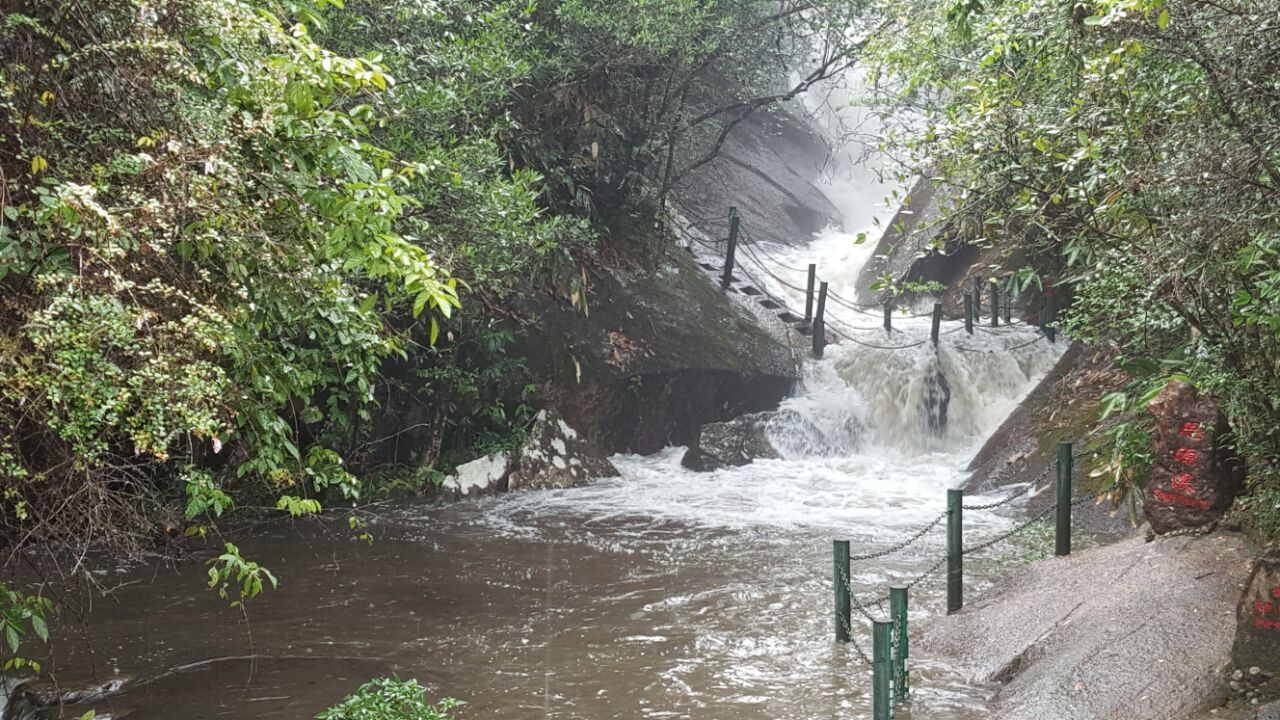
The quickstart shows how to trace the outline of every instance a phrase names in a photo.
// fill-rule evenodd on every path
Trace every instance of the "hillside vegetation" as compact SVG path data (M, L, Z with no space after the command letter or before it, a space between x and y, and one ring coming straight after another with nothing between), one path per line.
M427 479L485 447L517 442L525 412L520 359L507 356L511 337L492 324L519 296L549 292L586 304L585 267L606 257L652 257L661 244L665 200L682 175L712 159L732 127L853 63L862 47L847 29L858 26L861 3L671 0L347 0L2 0L0 6L0 535L6 542L6 579L25 561L75 559L59 569L74 578L88 549L126 551L151 545L164 529L202 535L227 513L246 509L302 515L319 511L327 498L349 501L373 489L362 465L371 437L371 411L402 382L432 398L428 421L439 441L428 457ZM211 583L236 603L257 594L277 579L229 545L210 567ZM8 594L7 645L17 653L22 632L45 636L47 599L16 590ZM393 360L415 369L409 378L386 374Z
M1074 339L1113 346L1137 379L1128 391L1105 398L1107 471L1126 490L1140 491L1152 458L1144 401L1173 377L1186 377L1219 398L1235 432L1233 440L1248 462L1252 495L1242 501L1241 516L1259 539L1274 540L1280 532L1280 229L1280 4L1272 0L1101 0L1065 3L1054 0L888 0L879 7L892 29L876 34L868 51L890 128L884 141L907 173L927 173L957 202L947 221L995 258L1033 257L1032 266L998 261L985 275L1011 274L1024 287L1052 279L1074 299L1061 324Z

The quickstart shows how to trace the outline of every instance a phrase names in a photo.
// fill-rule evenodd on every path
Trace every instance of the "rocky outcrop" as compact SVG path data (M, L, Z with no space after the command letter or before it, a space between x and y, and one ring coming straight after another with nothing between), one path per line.
M491 454L457 467L442 484L441 489L446 496L458 499L511 491L566 488L587 484L595 479L618 476L618 472L608 460L601 456L553 409L545 409L536 416L521 448L515 452Z
M1015 571L979 601L950 616L927 621L911 641L912 656L930 664L951 667L969 682L998 682L988 719L1123 720L1174 720L1185 717L1220 697L1223 667L1230 661L1233 627L1232 610L1248 568L1247 551L1241 538L1226 536L1161 538L1151 543L1135 538L1064 557L1042 560Z
M947 215L956 207L955 197L928 178L920 178L912 188L899 211L881 236L873 256L861 270L857 284L859 302L877 302L881 293L871 288L873 283L886 274L902 282L921 283L941 283L946 289L937 296L949 316L958 318L963 316L964 296L972 292L975 280L982 289L982 309L989 308L989 293L993 267L999 276L1030 265L1040 271L1048 289L1059 269L1056 258L1028 256L1020 243L970 243L981 231ZM1040 289L1034 289L1012 296L1012 316L1039 323ZM919 299L914 293L906 292L899 302L909 302Z
M5 690L4 702L0 705L3 709L1 716L4 720L31 720L38 717L47 717L39 711L50 708L60 708L65 705L101 700L120 693L127 683L127 678L118 678L81 687L67 687L50 678L31 679L23 681L6 678L4 682ZM109 716L98 714L98 718L109 720Z
M728 208L737 206L744 228L751 228L752 240L791 244L805 241L814 233L841 219L841 214L815 183L828 159L828 149L803 118L804 109L792 106L781 106L767 113L754 114L740 124L729 137L716 158L684 178L676 189L676 204L703 230L714 237L727 232Z
M757 413L740 417L730 421L705 425L699 430L697 438L683 457L681 463L684 467L697 471L710 471L732 466L746 465L757 459L766 459L780 457L768 437L768 422L773 413Z
M1043 473L1053 462L1057 441L1078 442L1092 430L1099 416L1099 398L1123 386L1131 377L1116 367L1111 352L1073 344L1039 383L987 440L968 466L971 473L963 488L968 492L990 493L1005 485L1023 485L1035 482L1052 483L1052 477ZM1073 508L1073 524L1078 531L1112 534L1132 533L1134 522L1141 519L1106 504L1083 503ZM1101 480L1091 477L1089 461L1074 463L1073 483L1078 496L1101 488ZM1055 501L1053 492L1035 493L1034 487L1027 509L1032 515L1044 510Z
M946 282L952 279L949 268L964 266L972 262L976 253L968 245L952 243L945 215L951 204L946 192L930 179L922 177L918 179L906 196L902 205L881 236L873 255L861 270L857 283L858 302L868 303L878 301L879 292L871 289L872 284L886 273L893 277Z
M940 436L945 432L948 421L948 414L951 397L950 384L942 370L939 369L926 377L925 393L923 399L923 411L926 417L929 430L934 436Z
M564 299L547 297L524 308L531 322L520 329L516 351L526 357L530 369L542 389L543 404L555 407L592 447L609 454L619 452L649 454L673 445L690 445L703 425L775 408L792 388L798 376L799 356L760 326L756 319L733 304L684 250L671 249L654 272L632 266L588 273L591 289L587 306L575 305Z
M555 489L579 486L596 479L618 476L618 471L607 459L595 455L579 433L571 427L553 410L543 410L538 414L508 478L506 489L510 491Z
M457 466L441 485L441 490L444 495L452 499L459 499L496 493L504 487L514 465L510 453L494 453Z
M1272 554L1255 559L1245 589L1241 595L1236 610L1236 631L1232 657L1236 665L1243 668L1258 667L1260 671L1271 675L1280 674L1280 555Z
M1243 463L1223 445L1223 439L1230 431L1225 416L1213 400L1201 394L1189 383L1175 379L1146 406L1156 422L1154 464L1146 485L1147 493L1142 510L1155 533L1162 534L1171 531L1202 526L1217 520L1234 501L1243 486L1245 471Z

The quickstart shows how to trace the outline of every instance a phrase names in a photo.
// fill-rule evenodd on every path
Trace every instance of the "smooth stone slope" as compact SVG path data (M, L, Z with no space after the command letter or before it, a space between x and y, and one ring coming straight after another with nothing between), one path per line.
M1061 720L1178 720L1217 700L1223 683L1222 671L1230 661L1237 601L1250 567L1244 543L1233 535L1163 538L1151 543L1135 538L1062 558L1047 559L1021 568L980 600L956 614L926 622L912 642L913 654L952 665L971 682L1000 683L992 702L992 720L1056 719Z

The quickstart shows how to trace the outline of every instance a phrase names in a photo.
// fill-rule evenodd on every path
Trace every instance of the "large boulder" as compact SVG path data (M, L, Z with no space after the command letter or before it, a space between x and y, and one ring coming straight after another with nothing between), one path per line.
M1154 533L1161 534L1176 530L1199 527L1217 520L1234 501L1243 486L1244 464L1223 443L1223 437L1229 430L1226 418L1213 400L1201 394L1189 383L1174 380L1147 405L1156 422L1155 459L1148 482L1143 511Z
M1240 538L1228 534L1203 537L1173 537L1149 543L1138 537L1010 569L992 589L957 613L913 624L912 657L931 667L945 667L971 683L990 683L989 709L981 716L990 720L1170 720L1186 718L1220 697L1223 667L1230 661L1233 630L1231 613L1248 567L1248 549Z
M595 479L618 476L618 471L551 407L538 412L521 448L513 452L493 453L459 466L443 482L441 489L446 498L459 499L512 491L567 488L587 484Z
M1236 634L1231 658L1237 666L1243 668L1258 667L1268 674L1280 673L1280 554L1271 554L1254 560L1248 582L1236 608Z
M568 488L586 484L595 479L619 476L617 469L606 459L596 454L579 433L566 423L554 409L546 409L538 414L512 471L507 479L507 491Z
M705 472L732 466L740 466L748 464L754 460L780 457L768 437L767 424L773 413L755 413L724 422L708 424L701 428L695 441L682 458L682 465L692 470Z
M445 480L441 486L442 493L451 499L457 499L492 494L505 489L507 479L513 469L514 463L510 454L504 452L491 454L458 466Z

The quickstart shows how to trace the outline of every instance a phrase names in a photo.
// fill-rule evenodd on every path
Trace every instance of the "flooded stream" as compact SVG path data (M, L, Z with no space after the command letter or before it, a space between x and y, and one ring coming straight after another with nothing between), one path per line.
M341 518L268 524L233 536L245 555L278 572L282 584L252 601L244 617L207 589L202 556L174 567L131 567L100 575L100 582L120 588L85 617L84 635L57 639L47 666L68 687L125 677L124 693L64 710L69 718L95 707L101 717L135 720L226 718L296 719L312 717L372 677L389 674L418 678L434 696L462 699L459 720L578 720L687 718L701 720L843 720L870 716L869 673L852 646L833 643L831 541L849 538L856 554L900 542L943 511L945 489L962 484L969 458L1059 356L1027 326L965 334L958 323L946 322L940 349L928 342L928 318L899 316L892 335L881 330L879 311L860 311L832 301L833 327L849 337L806 366L806 378L769 427L782 458L700 475L680 467L681 447L649 457L614 457L622 476L577 489L515 494L438 507L405 503L380 507L368 518L373 544L357 541ZM867 171L832 191L847 199L847 223L797 247L756 247L771 265L758 284L792 307L803 307L801 267L816 261L834 292L848 299L873 243L854 244L856 231L871 230L871 199L885 190ZM913 700L898 717L970 720L983 717L985 688L967 686L927 659L927 648L913 648ZM854 564L854 582L863 597L880 596L889 583L915 579L944 555L940 528L902 552L878 561ZM1017 502L1008 514L966 512L966 538L974 543L1007 529L1017 516ZM940 572L912 589L912 622L937 614L944 607ZM973 598L1002 562L998 551L992 559L966 562L968 595ZM937 432L936 377L946 376L950 394L944 429ZM866 622L855 624L858 643L868 647Z
M92 706L116 719L307 718L372 677L391 673L418 678L436 694L465 700L459 718L590 720L609 718L695 718L711 720L806 720L869 717L869 674L851 647L832 643L831 540L852 539L856 553L896 543L938 515L973 451L1058 356L1045 341L1012 351L1035 333L1025 328L967 337L948 322L941 352L929 344L889 352L847 343L829 348L825 360L808 364L806 380L769 430L784 457L702 475L680 468L680 447L649 457L615 456L622 477L581 488L510 495L439 507L405 504L380 508L369 521L374 543L357 542L344 524L306 521L268 525L234 538L246 554L281 574L281 586L252 601L244 619L204 587L203 564L122 570L99 579L124 587L92 608L84 638L56 643L55 678L69 684L124 676L129 690ZM942 668L916 661L913 705L901 715L918 718L982 718L984 689L966 687ZM889 582L912 580L943 555L940 529L897 555L855 566L855 582L865 597L881 595ZM946 432L932 435L922 404L928 377L942 368L952 389ZM913 590L913 622L941 611L940 573ZM974 542L1007 528L1012 519L991 513L966 512L966 533ZM927 319L903 319L894 342L928 337ZM994 563L970 562L967 583L974 590L984 583ZM866 628L858 624L859 642L867 646ZM77 718L87 706L66 709ZM958 342L983 351L959 351Z

